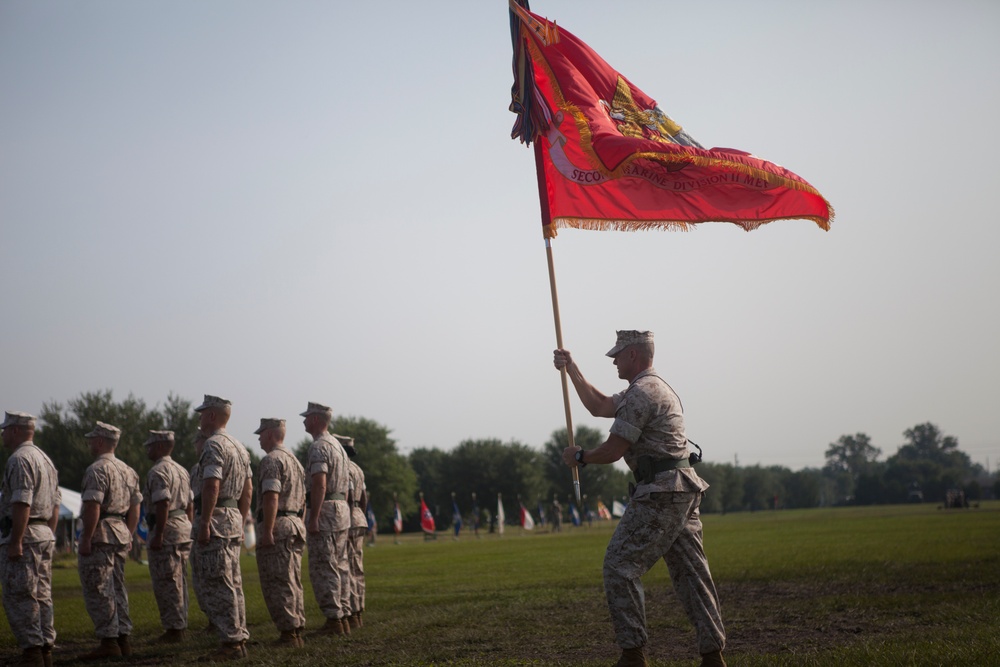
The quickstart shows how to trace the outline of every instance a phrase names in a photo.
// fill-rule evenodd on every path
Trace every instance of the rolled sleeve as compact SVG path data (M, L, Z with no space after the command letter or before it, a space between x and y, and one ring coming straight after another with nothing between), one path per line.
M263 480L261 483L261 488L262 492L271 492L280 493L282 489L282 485L279 479L270 479L268 480Z
M81 495L82 501L86 502L90 501L91 502L103 503L105 494L102 490L96 489L91 489L89 490L85 490Z
M151 500L154 504L163 501L168 501L172 498L169 489L159 489L151 492Z
M213 478L221 480L223 477L223 469L221 465L205 465L202 470L202 476L203 480L207 478Z
M610 430L610 433L618 436L633 444L638 441L642 433L641 428L635 426L620 418L616 418Z
M22 503L30 506L34 498L34 494L32 489L19 489L12 492L11 491L10 498L11 503Z
M329 467L325 461L316 461L311 464L309 468L309 474L312 475L318 474L322 474L326 475L329 471Z

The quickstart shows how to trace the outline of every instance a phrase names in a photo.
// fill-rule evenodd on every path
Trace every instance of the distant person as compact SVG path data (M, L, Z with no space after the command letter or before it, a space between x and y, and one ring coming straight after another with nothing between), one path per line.
M563 512L561 504L554 495L551 506L552 519L551 517L552 527L552 532L561 532L562 518L562 512Z
M252 473L247 449L225 430L231 416L231 402L220 397L205 394L203 403L194 409L199 415L200 429L207 436L200 460L201 489L194 492L200 496L200 513L196 520L196 539L193 548L197 555L201 588L210 622L215 626L220 640L219 649L203 658L209 661L229 661L247 657L246 641L249 637L240 563L244 519L248 516L252 493Z
M165 643L176 643L184 641L188 624L188 602L187 567L192 545L192 528L189 516L191 501L190 477L188 471L171 458L176 441L173 431L151 430L144 444L148 458L155 462L147 474L145 490L146 518L148 529L148 552L150 577L164 632L158 640Z
M646 667L647 632L645 625L644 593L641 578L661 557L666 561L677 597L695 629L703 667L724 667L725 636L717 593L703 549L699 507L707 485L695 472L690 463L680 398L653 367L654 345L652 333L647 331L618 331L615 346L607 353L617 368L619 377L630 384L625 391L608 397L589 384L567 350L554 350L554 366L567 371L579 396L592 415L614 419L607 441L587 452L576 446L564 448L563 458L567 465L610 464L624 457L638 484L619 524L608 545L603 567L605 591L618 645L623 651L617 667Z
M52 562L55 546L54 531L57 523L61 501L57 472L50 458L34 444L35 416L21 412L6 412L0 427L3 444L9 453L0 487L0 581L4 610L14 638L23 652L17 666L52 667L52 649L56 639L52 593Z
M280 634L277 644L292 648L304 647L303 635L306 623L301 566L306 537L306 529L303 521L305 502L305 472L300 462L284 445L286 430L285 419L262 418L256 431L261 447L266 454L259 465L259 506L256 517L257 548L256 557L263 597L271 618Z
M348 458L344 448L328 431L332 418L332 408L311 401L302 415L305 429L315 440L309 447L307 473L309 480L309 493L307 526L308 567L315 598L326 620L319 632L325 634L342 635L350 634L349 612L350 572L348 558L348 536L351 525L351 513L347 501L349 485Z
M131 656L130 636L132 629L125 575L125 565L139 519L141 496L138 473L114 455L122 432L115 426L98 421L93 430L84 435L95 461L86 469L81 490L83 527L79 544L79 571L85 607L93 622L100 644L96 649L79 657L84 661L108 660Z
M348 457L350 482L348 494L348 502L351 509L351 526L348 539L348 556L350 568L350 612L348 619L351 629L363 627L362 615L365 607L366 584L363 561L365 536L368 530L368 522L365 512L368 502L368 497L364 472L355 460L357 453L353 438L339 439Z

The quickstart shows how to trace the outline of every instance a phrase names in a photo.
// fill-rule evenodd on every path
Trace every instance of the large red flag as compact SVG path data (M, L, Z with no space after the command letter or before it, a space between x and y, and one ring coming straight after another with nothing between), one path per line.
M711 221L731 222L750 230L773 220L798 218L811 220L826 231L833 216L832 207L809 183L787 169L742 151L724 148L705 149L657 107L656 103L572 34L519 5L525 1L510 0L515 80L511 110L520 115L511 134L526 143L536 140L545 237L555 237L557 227L604 229L687 228L690 224Z

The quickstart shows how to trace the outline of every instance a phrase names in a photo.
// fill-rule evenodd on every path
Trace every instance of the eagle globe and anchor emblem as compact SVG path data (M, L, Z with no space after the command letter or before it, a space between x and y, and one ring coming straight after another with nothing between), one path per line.
M622 136L672 144L702 148L699 144L657 106L644 110L634 101L631 89L619 75L614 96L610 102L604 99L599 100L608 117ZM562 176L581 185L592 185L607 181L609 177L597 169L575 166L563 149L568 140L559 129L566 116L562 110L555 114L547 136L551 161ZM656 160L643 160L644 166L631 168L625 175L644 179L663 188L662 179L665 173L675 173L687 166L686 162L671 162Z

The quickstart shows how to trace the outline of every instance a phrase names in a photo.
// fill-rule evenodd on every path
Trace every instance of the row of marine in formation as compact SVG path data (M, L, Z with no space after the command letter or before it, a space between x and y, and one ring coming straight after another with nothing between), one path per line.
M185 641L188 633L188 566L195 595L221 645L202 659L215 662L247 658L248 631L240 559L245 523L249 521L254 487L249 451L226 430L232 411L231 401L208 394L196 409L200 427L193 444L199 459L189 472L173 460L174 432L151 430L144 446L152 464L143 491L136 471L114 455L122 432L116 426L99 421L85 437L94 461L83 475L78 564L85 605L100 644L76 660L100 661L131 656L132 626L124 569L145 498L150 577L164 632L155 641L172 644ZM363 470L352 460L356 454L353 439L330 433L332 408L312 401L301 415L305 429L312 437L306 468L284 445L286 420L263 417L255 433L265 454L258 468L258 506L254 516L257 539L256 558L263 599L284 647L302 648L306 623L301 563L307 545L310 581L325 622L315 635L346 635L361 627L365 605L364 548L367 496ZM52 596L52 563L61 498L57 471L49 457L33 442L37 419L25 412L6 412L2 425L3 444L10 452L0 489L0 545L7 553L0 561L3 606L21 654L13 664L51 667L56 637Z

